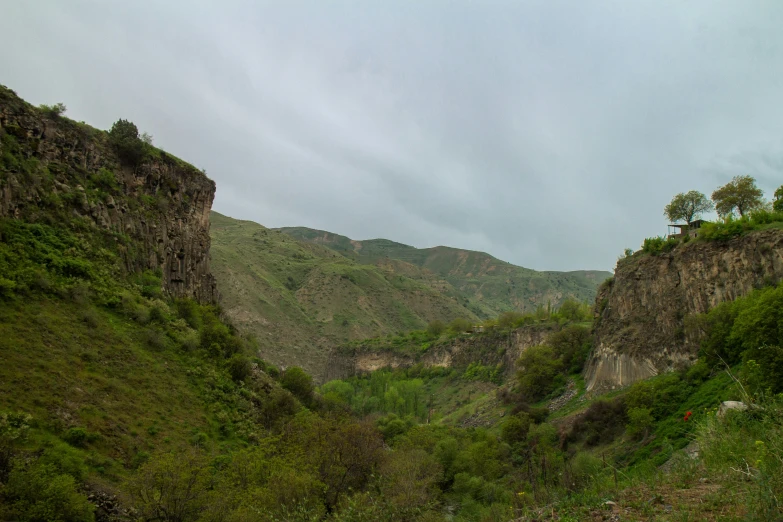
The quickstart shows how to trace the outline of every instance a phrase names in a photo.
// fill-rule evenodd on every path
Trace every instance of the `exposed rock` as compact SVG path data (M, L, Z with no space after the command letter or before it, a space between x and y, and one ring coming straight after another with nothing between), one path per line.
M725 416L727 412L731 410L740 411L744 411L748 409L748 405L742 402L738 401L723 401L720 406L716 416L721 417Z
M361 346L350 351L335 349L329 356L327 363L326 380L338 379L386 368L390 369L407 368L420 363L426 368L435 367L466 367L473 362L479 362L486 366L501 365L507 374L513 372L517 360L526 348L542 344L547 336L558 328L551 325L534 325L519 328L509 332L487 332L462 336L432 347L423 353L417 355L401 353L396 351Z
M109 142L107 133L64 118L51 119L4 87L0 86L0 153L13 146L13 157L23 158L34 167L20 165L0 169L0 217L22 218L31 222L51 222L60 216L81 219L98 228L114 233L127 272L137 272L148 269L161 269L163 276L163 289L174 297L193 297L204 302L213 302L217 299L215 283L209 269L209 213L215 193L215 184L196 168L160 151L136 168L123 167ZM115 179L96 182L96 176L112 173Z
M613 284L604 286L599 292L596 301L597 316L594 343L595 348L586 367L587 391L614 389L693 362L697 356L699 345L699 334L686 329L686 316L704 313L721 302L733 300L747 294L754 289L783 280L783 230L770 229L755 232L724 242L694 241L681 245L671 252L656 256L638 255L618 263Z

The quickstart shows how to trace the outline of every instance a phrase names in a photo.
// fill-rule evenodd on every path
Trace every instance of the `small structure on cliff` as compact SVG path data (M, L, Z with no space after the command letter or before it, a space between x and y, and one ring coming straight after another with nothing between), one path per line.
M686 235L693 237L697 237L698 231L705 222L707 221L699 219L686 224L668 224L667 237L670 238L680 238Z

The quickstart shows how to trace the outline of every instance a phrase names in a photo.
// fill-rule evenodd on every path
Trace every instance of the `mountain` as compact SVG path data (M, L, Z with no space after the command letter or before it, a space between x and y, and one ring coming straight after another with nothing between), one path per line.
M277 229L294 238L324 246L364 264L374 264L382 260L402 261L423 269L440 277L455 289L474 313L483 318L494 317L505 311L512 310L531 311L540 306L557 306L568 298L590 303L594 299L598 285L613 274L605 271L541 272L517 266L497 259L487 253L441 246L422 249L384 239L378 239L357 241L334 233L302 227L288 227Z
M213 211L211 215L211 268L220 286L222 307L235 325L257 336L262 357L280 366L300 365L318 377L324 372L328 351L335 345L347 341L423 328L432 320L449 321L459 317L478 321L477 315L465 307L459 291L433 272L402 260L378 258L372 263L362 263L333 250L251 222L232 219Z

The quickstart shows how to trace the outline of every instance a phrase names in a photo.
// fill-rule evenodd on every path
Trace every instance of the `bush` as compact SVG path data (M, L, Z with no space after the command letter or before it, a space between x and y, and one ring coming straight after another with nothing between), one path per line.
M51 105L41 104L38 109L42 110L48 117L55 119L61 117L67 110L66 106L61 102Z
M564 384L564 379L561 373L564 364L556 355L552 347L542 345L527 348L517 362L519 368L517 375L519 390L528 401L534 402L542 399L559 387Z
M467 332L471 330L472 326L471 322L466 319L462 318L457 318L452 321L449 325L449 329L453 334L457 334Z
M647 436L654 423L651 410L648 408L630 408L627 413L628 419L626 430L629 436L634 439L639 439Z
M0 518L25 522L47 521L52 522L94 522L94 507L85 496L78 492L74 478L69 475L58 473L54 466L36 462L26 465L19 460L12 470L2 491L3 502L0 506Z
M312 399L314 387L312 377L299 367L291 367L285 371L281 380L281 385L304 403L309 404Z
M675 238L653 237L644 239L642 247L642 251L651 255L658 255L662 253L670 252L672 250L679 244L679 240Z
M622 433L627 420L626 407L622 399L599 400L591 404L587 410L573 422L570 430L566 438L566 442L573 442L584 440L587 446L594 446L611 442Z
M442 321L438 320L434 320L429 323L427 328L427 332L433 337L439 337L446 329L446 325Z
M75 427L67 430L62 436L63 440L72 446L82 448L86 446L88 439L88 433L86 429L79 427Z
M109 138L117 153L121 160L131 167L135 167L142 161L145 151L145 144L140 138L136 125L129 121L121 119L114 123L109 133Z
M237 382L243 381L251 374L251 366L248 358L240 354L235 354L227 361L227 368L233 380Z

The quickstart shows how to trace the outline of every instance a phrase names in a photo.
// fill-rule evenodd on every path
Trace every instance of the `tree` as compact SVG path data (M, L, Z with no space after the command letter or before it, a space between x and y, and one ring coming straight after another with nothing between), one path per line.
M729 216L736 210L740 216L744 216L746 212L759 208L763 203L762 197L763 193L756 185L756 180L750 176L735 176L731 181L713 192L712 199L715 204L716 211L722 216Z
M170 452L153 456L147 463L143 464L128 485L137 506L146 520L157 520L169 522L184 522L197 519L206 503L205 497L211 486L211 476L206 458L194 450L187 452Z
M111 142L121 159L129 165L134 167L138 165L144 156L144 143L139 135L138 129L135 124L127 120L120 119L114 123L109 133L109 138Z
M778 211L783 211L783 184L774 192L773 210Z
M713 210L713 203L707 199L705 195L697 191L692 190L686 193L678 193L664 209L664 214L670 221L675 222L683 220L687 223L690 223L701 214Z
M438 337L446 330L446 325L442 321L438 320L432 320L428 325L427 330L430 335L434 337Z
M43 104L39 106L39 109L43 110L47 116L54 119L58 118L64 114L67 110L66 105L60 102L53 105L49 105Z
M292 367L285 371L281 383L282 387L289 391L307 405L311 401L313 394L313 384L312 377L299 367Z
M541 345L527 348L517 362L518 369L517 375L519 390L528 401L533 402L540 400L559 386L563 381L561 374L563 367L563 362L557 355L552 347Z

